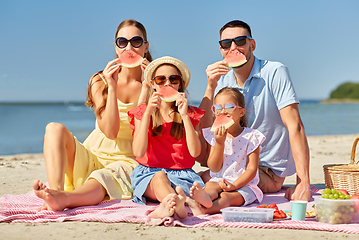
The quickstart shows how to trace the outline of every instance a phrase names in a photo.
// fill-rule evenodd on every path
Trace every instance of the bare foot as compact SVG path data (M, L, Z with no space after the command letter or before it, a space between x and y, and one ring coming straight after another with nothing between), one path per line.
M45 204L37 210L39 211L44 210L57 211L61 211L65 209L66 207L67 200L67 196L65 192L63 191L50 189L44 184L38 180L36 178L33 183L33 188L36 196L44 200L45 200Z
M33 187L35 194L40 191L45 189L46 187L47 189L46 185L41 182L37 179L33 181ZM48 210L52 211L52 209L48 206L46 202L41 207L37 209L37 211Z
M206 208L210 208L213 204L213 203L210 197L204 190L198 182L194 182L192 187L190 189L190 196L197 202L202 205Z
M177 195L174 193L170 193L172 194L169 194L165 197L157 208L152 212L149 215L150 218L160 218L169 217L173 215L175 211L175 203L176 205L175 199Z
M190 209L191 209L194 216L198 216L204 214L206 214L207 209L197 202L189 197L187 197L186 202Z
M175 189L178 195L177 194L177 198L175 198L176 203L175 207L175 211L179 218L183 219L187 217L188 215L187 210L184 204L185 204L187 197L184 192L182 188L178 186L176 186Z

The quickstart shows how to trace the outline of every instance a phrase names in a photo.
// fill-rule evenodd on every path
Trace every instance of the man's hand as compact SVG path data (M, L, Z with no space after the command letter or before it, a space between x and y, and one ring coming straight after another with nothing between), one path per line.
M212 64L208 66L206 70L208 85L215 89L217 85L217 81L219 80L221 76L226 74L229 72L229 68L226 65L225 61L223 60Z
M287 189L285 194L285 198L289 200L298 200L309 201L309 200L311 196L310 189L310 184L299 183L295 186L291 187Z

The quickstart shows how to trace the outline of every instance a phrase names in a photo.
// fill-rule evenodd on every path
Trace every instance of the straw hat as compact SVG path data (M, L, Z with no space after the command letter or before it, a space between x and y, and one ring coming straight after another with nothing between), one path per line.
M186 65L181 61L175 58L167 56L166 56L159 58L152 61L146 68L144 72L144 80L151 86L150 82L152 79L153 74L158 67L163 64L168 64L173 65L180 71L182 78L184 91L186 89L189 83L190 79L190 72Z

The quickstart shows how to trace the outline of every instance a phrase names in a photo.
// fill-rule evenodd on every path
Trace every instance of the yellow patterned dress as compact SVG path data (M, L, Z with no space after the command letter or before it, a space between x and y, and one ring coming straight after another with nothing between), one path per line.
M82 144L75 138L76 144L76 149L74 167L72 174L65 174L65 191L71 191L83 185L90 178L96 179L105 188L110 199L131 199L132 195L132 188L130 178L132 171L138 164L135 160L132 149L132 140L133 142L132 131L129 125L129 119L127 112L138 105L135 103L131 103L125 104L118 100L120 123L120 127L116 140L108 139L101 131L96 122L96 127Z

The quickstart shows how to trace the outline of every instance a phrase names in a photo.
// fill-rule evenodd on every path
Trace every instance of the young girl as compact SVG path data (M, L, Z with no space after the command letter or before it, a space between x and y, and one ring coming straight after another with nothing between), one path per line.
M236 206L247 205L257 200L261 202L263 198L263 194L257 185L259 180L258 171L260 147L265 138L258 130L254 130L246 127L245 110L245 104L244 97L238 89L225 87L219 91L215 98L215 104L211 107L215 115L225 114L234 120L234 124L226 130L223 125L211 133L210 128L203 129L203 134L207 142L211 144L210 154L208 160L208 166L210 169L211 180L206 183L204 190L199 183L195 182L190 190L191 196L195 201L189 198L187 202L195 216L206 213L211 214L220 212L220 209L231 206Z
M137 161L140 165L135 168L131 176L131 180L134 192L133 201L144 204L147 199L158 201L160 202L160 206L150 213L149 217L154 218L162 218L168 216L172 216L175 212L179 218L187 218L187 211L184 205L191 187L196 180L198 185L204 187L204 184L199 176L191 169L195 162L195 157L199 155L201 151L201 145L198 130L198 124L200 119L203 115L205 111L189 105L184 92L190 81L190 72L184 63L172 57L162 57L151 62L146 68L144 75L144 79L151 86L149 99L147 105L143 104L131 110L129 114L131 121L135 128L134 132L133 151ZM175 102L166 102L161 100L160 89L166 86L170 86L179 92Z

